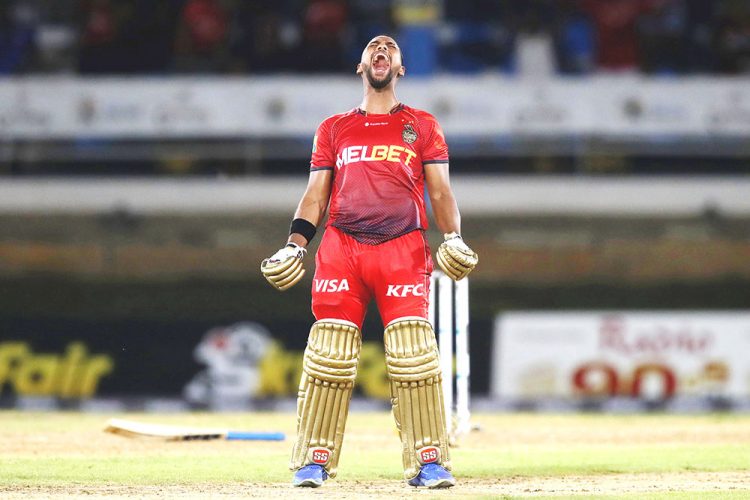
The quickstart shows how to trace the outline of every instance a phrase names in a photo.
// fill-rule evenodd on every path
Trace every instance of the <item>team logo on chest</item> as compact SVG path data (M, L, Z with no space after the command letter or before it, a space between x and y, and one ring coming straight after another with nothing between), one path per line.
M417 132L414 129L412 125L407 123L404 127L402 134L403 141L408 144L413 144L417 140L418 136Z

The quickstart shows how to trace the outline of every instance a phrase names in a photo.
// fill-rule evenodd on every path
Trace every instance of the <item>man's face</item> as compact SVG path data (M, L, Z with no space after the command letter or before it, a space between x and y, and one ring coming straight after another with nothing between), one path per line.
M379 90L387 87L395 76L403 76L405 69L402 65L401 52L396 42L391 37L385 36L379 36L372 39L365 48L362 54L361 60L357 67L357 74L364 74L372 87Z

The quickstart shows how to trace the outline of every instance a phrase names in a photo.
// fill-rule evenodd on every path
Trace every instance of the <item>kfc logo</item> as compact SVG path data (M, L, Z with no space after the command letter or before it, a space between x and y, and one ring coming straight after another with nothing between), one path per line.
M415 285L388 285L388 289L386 295L390 297L400 297L402 298L408 295L417 296L424 296L425 286L422 284Z

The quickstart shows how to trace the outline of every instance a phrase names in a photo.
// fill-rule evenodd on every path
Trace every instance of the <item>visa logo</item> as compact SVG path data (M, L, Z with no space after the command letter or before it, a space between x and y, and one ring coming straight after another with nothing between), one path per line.
M340 279L342 280L334 279L329 280L327 279L315 279L315 292L335 292L348 291L350 290L349 285L347 279Z

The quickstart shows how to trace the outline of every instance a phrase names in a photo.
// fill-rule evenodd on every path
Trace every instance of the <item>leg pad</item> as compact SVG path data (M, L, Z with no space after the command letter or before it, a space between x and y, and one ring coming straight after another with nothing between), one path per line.
M309 464L318 464L324 467L329 476L335 477L352 392L361 348L361 335L358 327L350 322L326 319L318 321L312 326L304 355L303 370L298 393L297 414L297 437L292 456L290 468L295 470Z
M391 382L391 391L393 412L401 438L404 470L407 480L415 477L424 463L437 463L450 470L446 422L444 412L442 389L442 379L437 344L432 327L429 322L421 318L402 318L392 322L386 327L384 340L386 355L387 372Z

